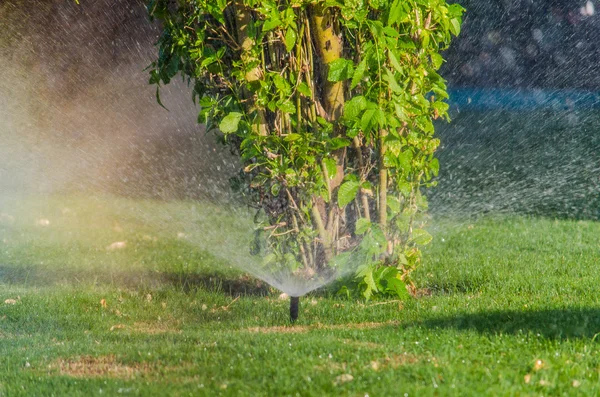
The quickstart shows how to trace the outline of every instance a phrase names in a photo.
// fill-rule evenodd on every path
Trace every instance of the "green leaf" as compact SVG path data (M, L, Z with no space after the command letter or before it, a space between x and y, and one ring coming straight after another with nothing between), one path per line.
M340 208L344 207L352 201L354 200L357 194L360 187L359 182L353 181L347 181L341 185L338 191L338 204Z
M412 168L412 167L411 163L413 158L413 154L411 150L407 150L403 152L398 156L398 161L401 168L406 172L410 172Z
M163 108L168 111L168 110L162 103L160 97L160 86L157 85L156 92L156 99L158 104Z
M434 175L434 176L438 176L440 165L439 166L439 161L437 158L433 158L430 163L430 167Z
M389 209L394 213L398 213L401 209L401 205L400 200L396 197L392 196L388 196L387 199L387 204Z
M363 281L366 285L366 289L363 293L363 295L368 301L373 292L378 292L378 289L374 279L372 266L365 274L363 280Z
M240 121L242 117L242 113L236 112L231 112L225 116L220 123L219 126L220 131L225 134L234 133L238 130L238 126Z
M277 183L274 183L271 187L271 193L273 197L278 197L281 189L281 185Z
M421 43L423 48L427 48L429 46L430 40L430 35L429 31L425 30L421 32Z
M410 226L411 216L403 213L395 217L394 222L397 228L400 232L404 233L408 231Z
M367 101L364 96L355 96L344 104L343 114L343 118L347 120L351 120L356 119L361 112L367 107Z
M377 122L376 117L376 109L369 109L364 112L362 117L361 118L361 128L365 134L368 134L376 123Z
M396 38L399 37L399 32L395 29L389 26L387 26L383 28L383 30L384 34L390 37Z
M332 151L345 147L350 145L350 141L344 138L339 137L335 137L329 142L328 149Z
M300 93L306 97L311 97L311 91L309 87L306 83L303 82L299 84L297 88Z
M358 85L363 78L364 75L367 67L367 60L365 57L359 64L356 69L352 78L351 84L350 88L353 89Z
M303 137L299 134L295 133L289 133L284 139L285 141L290 142L296 141L302 138Z
M405 283L401 279L396 276L396 277L386 279L387 283L387 286L386 290L390 292L395 294L399 299L404 300L409 300L410 296L407 289Z
M399 192L405 197L409 197L412 190L412 186L410 182L406 181L398 180L397 184Z
M328 81L332 82L336 82L345 80L351 78L354 72L353 63L352 61L344 58L339 58L328 64L329 68L328 75Z
M371 226L371 222L370 222L365 218L359 218L356 223L355 230L355 234L360 235L362 235L368 231Z
M435 69L439 69L443 63L444 62L444 58L438 53L433 53L431 54L430 55L432 64Z
M432 241L433 237L426 231L422 229L414 229L412 232L412 237L411 239L415 244L423 246L428 244Z
M296 112L296 106L289 100L287 99L278 103L277 104L277 108L286 113L295 114Z
M388 51L388 57L390 61L390 62L396 71L402 74L403 72L402 66L400 64L395 54L394 54L392 50Z
M274 29L281 25L282 22L279 18L278 14L276 12L272 14L270 18L265 21L263 25L263 32L269 31Z
M460 22L458 18L454 18L450 20L451 26L451 32L456 36L458 36L459 35L461 30L461 26Z
M291 28L288 28L286 32L285 38L285 42L286 50L289 52L293 49L296 43L297 38L297 34L295 30Z
M388 17L387 24L389 26L401 22L407 17L407 13L404 11L403 6L404 0L396 0L392 3Z
M327 173L330 179L336 178L335 177L337 173L336 161L332 158L323 158L323 163L327 171Z
M448 6L448 13L452 16L456 17L460 17L463 13L465 10L466 9L459 4L455 3Z
M396 80L394 75L388 68L385 69L386 75L384 78L388 83L390 88L397 94L399 94L403 92L402 88L399 86Z

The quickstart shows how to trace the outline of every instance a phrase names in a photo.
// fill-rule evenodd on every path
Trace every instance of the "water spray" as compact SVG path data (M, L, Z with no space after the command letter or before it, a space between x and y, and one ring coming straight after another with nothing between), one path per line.
M291 296L290 299L290 318L292 322L296 321L298 317L299 303L299 297Z

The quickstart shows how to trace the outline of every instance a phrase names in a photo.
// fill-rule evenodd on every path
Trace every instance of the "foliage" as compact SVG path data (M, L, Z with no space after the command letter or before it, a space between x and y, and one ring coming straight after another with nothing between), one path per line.
M307 278L350 262L357 267L364 297L368 299L375 293L406 295L405 285L412 286L409 274L420 263L420 247L432 239L424 229L423 213L428 204L420 189L434 184L431 179L438 174L439 162L433 155L440 142L434 136L433 119L447 118L446 84L437 71L444 61L439 52L447 48L453 35L459 34L463 9L458 5L449 5L443 0L322 0L311 2L303 0L202 0L150 0L148 7L151 16L160 20L164 29L159 42L159 58L152 65L150 82L156 84L159 103L159 84L166 84L180 72L193 86L193 95L202 107L199 118L211 130L219 129L223 138L244 161L244 183L252 193L251 200L267 219L259 228L267 244L262 248L266 266L284 266Z

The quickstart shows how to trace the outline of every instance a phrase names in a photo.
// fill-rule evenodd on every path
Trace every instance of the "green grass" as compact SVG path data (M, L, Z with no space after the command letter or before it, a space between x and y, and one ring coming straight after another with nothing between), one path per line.
M4 202L0 224L0 332L0 396L95 395L222 395L241 396L307 395L396 396L457 395L600 395L600 356L598 349L600 326L600 223L519 217L485 217L477 220L445 219L433 223L434 241L415 277L425 296L406 302L353 302L324 293L303 297L299 322L291 327L288 321L288 302L278 300L276 291L252 287L252 283L193 236L194 230L233 217L226 213L214 219L218 206L201 205L194 218L189 216L190 203L157 203L105 198L101 200L57 197L49 200ZM253 292L237 299L230 293L242 286ZM106 250L112 242L126 240L128 246L119 250ZM219 224L222 233L236 233L236 224ZM50 225L39 225L39 219L49 219ZM13 298L16 304L2 303Z

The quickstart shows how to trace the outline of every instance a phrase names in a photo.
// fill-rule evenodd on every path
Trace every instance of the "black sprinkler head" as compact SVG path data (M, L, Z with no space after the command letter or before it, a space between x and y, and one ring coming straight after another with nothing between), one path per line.
M290 317L292 322L296 321L298 317L299 303L299 297L290 296Z

